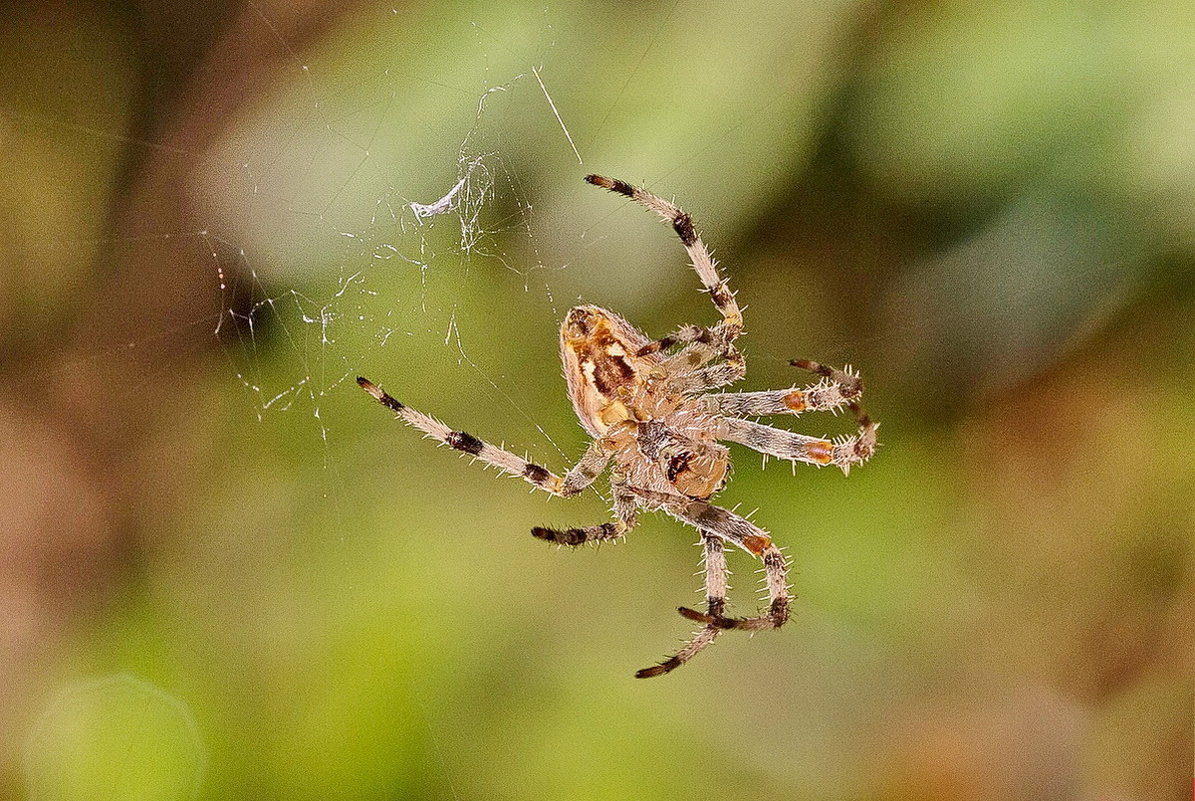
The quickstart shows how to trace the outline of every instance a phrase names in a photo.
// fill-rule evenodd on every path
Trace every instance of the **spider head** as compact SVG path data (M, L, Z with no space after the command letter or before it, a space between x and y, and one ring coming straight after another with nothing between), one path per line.
M561 328L561 355L570 397L577 415L588 432L595 436L602 436L615 424L636 417L629 403L643 383L643 376L654 363L653 359L635 355L649 340L619 316L599 307L586 305L575 307L569 311Z

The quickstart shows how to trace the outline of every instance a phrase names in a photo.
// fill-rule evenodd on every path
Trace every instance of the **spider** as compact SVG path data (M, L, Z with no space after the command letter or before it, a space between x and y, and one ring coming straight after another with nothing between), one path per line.
M532 536L566 547L623 538L636 524L638 509L661 510L698 530L704 552L706 612L680 607L680 615L702 625L678 652L634 674L641 679L666 674L693 658L727 628L753 631L780 628L790 617L786 558L766 532L742 516L708 502L727 482L731 458L724 442L737 443L777 458L819 466L836 465L846 472L874 455L877 425L858 406L863 382L850 368L840 370L807 360L789 363L819 376L808 386L757 392L708 392L729 386L745 377L745 359L734 343L743 332L743 314L687 213L674 204L627 182L589 174L586 182L633 199L671 224L722 319L711 327L688 325L653 341L615 313L591 304L570 309L560 329L560 347L569 396L580 422L593 439L578 463L562 476L405 405L365 378L356 379L364 390L408 424L435 439L556 496L575 497L610 466L614 521L580 528L532 528ZM765 612L748 618L726 615L727 569L723 543L736 545L762 561L769 602ZM774 428L743 418L837 410L848 408L858 421L858 433L831 441Z

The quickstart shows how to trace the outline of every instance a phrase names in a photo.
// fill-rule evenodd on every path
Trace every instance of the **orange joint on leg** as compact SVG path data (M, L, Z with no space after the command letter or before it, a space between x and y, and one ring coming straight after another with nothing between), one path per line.
M771 545L771 537L755 535L749 535L743 538L743 546L754 555L761 555L764 550Z
M833 445L830 441L822 440L808 443L805 447L807 455L814 461L821 464L827 464L831 462L833 453Z
M805 397L805 393L801 391L794 391L787 394L784 398L784 403L786 407L794 411L800 412L807 408Z

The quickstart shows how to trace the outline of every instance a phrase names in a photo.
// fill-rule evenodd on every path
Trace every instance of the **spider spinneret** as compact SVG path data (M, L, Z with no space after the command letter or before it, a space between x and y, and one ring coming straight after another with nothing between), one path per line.
M619 180L590 174L585 181L636 200L671 224L722 319L712 327L688 325L659 340L651 340L620 316L595 305L571 308L561 326L560 347L570 400L581 423L593 439L580 461L562 476L408 407L363 377L357 379L360 386L405 422L452 447L562 498L577 495L609 467L615 521L581 528L532 528L535 538L570 546L621 538L635 526L638 509L661 510L699 530L704 551L706 612L680 607L680 614L703 625L676 654L635 674L639 679L661 675L687 662L727 629L777 629L789 619L787 561L766 532L742 516L707 502L726 484L731 456L724 442L737 443L778 458L820 466L836 465L846 472L875 454L877 425L859 407L863 384L855 373L804 360L791 363L820 377L808 386L757 392L711 392L742 380L746 371L744 358L734 343L743 331L743 314L686 212L662 198ZM727 571L723 543L735 545L762 560L769 603L762 615L738 618L726 616ZM832 441L773 428L744 418L843 409L851 410L859 425L856 434Z

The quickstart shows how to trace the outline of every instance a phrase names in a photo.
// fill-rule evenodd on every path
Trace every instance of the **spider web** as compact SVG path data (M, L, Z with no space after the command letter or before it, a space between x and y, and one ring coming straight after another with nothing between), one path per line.
M449 348L454 359L518 415L530 419L512 396L469 356L459 323L460 304L471 303L471 276L481 273L521 283L529 304L558 314L549 282L541 275L565 267L542 262L534 208L502 133L505 115L519 112L538 99L565 129L536 65L491 84L487 77L472 97L465 88L454 93L457 146L450 146L452 127L441 136L419 136L420 117L397 111L399 91L389 69L383 69L380 82L343 88L315 85L312 77L295 85L297 114L282 122L286 132L249 128L243 141L227 143L228 152L216 157L226 163L280 135L292 144L262 158L247 158L240 167L249 213L234 225L236 239L203 232L222 293L222 312L216 329L236 378L251 397L256 414L307 409L318 421L321 438L329 434L321 415L321 401L368 367L395 337L419 337L429 345ZM280 383L260 360L259 330L263 325L276 331L295 363L298 379ZM256 244L254 257L234 243L248 239ZM534 425L543 440L562 453L542 427ZM356 334L353 347L346 346L345 334ZM362 330L368 333L364 349L359 341ZM407 152L392 150L401 141ZM328 181L328 171L343 177Z

